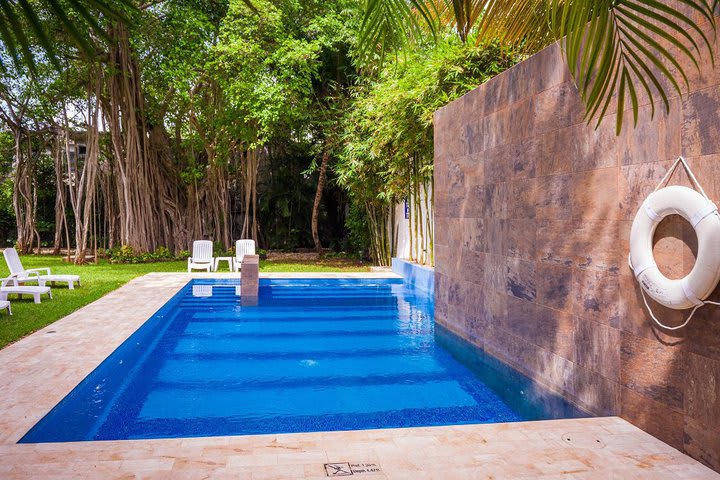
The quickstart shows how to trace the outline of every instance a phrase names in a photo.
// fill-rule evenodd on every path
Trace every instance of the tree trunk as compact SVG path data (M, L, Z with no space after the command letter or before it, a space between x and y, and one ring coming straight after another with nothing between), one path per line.
M67 228L67 221L65 208L66 194L63 173L62 150L60 134L56 134L53 150L53 155L56 177L55 226L55 232L53 254L58 256L61 252L63 235L63 230Z
M323 151L322 159L319 171L319 175L316 193L313 206L311 225L312 235L315 249L318 253L322 253L322 245L320 241L318 229L318 223L320 206L323 192L326 182L327 168L330 154L327 146Z

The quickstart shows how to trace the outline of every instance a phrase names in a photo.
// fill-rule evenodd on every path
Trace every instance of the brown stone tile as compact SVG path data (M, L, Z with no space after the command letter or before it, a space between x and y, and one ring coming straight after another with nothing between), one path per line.
M465 172L462 168L459 162L454 161L447 164L448 176L447 180L448 182L448 191L453 191L460 190L464 189L465 185Z
M434 244L436 248L439 247L448 246L449 242L449 237L448 233L449 225L449 219L446 217L437 217L437 215L434 219Z
M465 185L485 184L485 162L486 154L471 154L457 159L456 163L462 171Z
M486 116L487 115L507 107L509 98L508 93L509 85L507 71L494 77L481 86L484 101L483 112Z
M621 330L646 338L660 341L668 345L679 346L686 344L691 333L691 328L672 331L665 331L656 326L646 308L642 296L642 291L632 272L627 266L623 266L619 276L621 293L619 300L619 313ZM679 325L684 322L688 312L669 309L647 298L648 303L656 316L666 325Z
M574 218L581 221L594 220L613 220L618 219L620 214L618 198L618 169L613 167L599 169L576 173L573 177L572 205Z
M538 305L536 312L537 316L535 323L535 328L531 333L532 342L552 353L570 361L575 361L575 350L574 345L576 341L574 317L569 313L556 310Z
M620 325L619 303L620 297L620 283L619 276L616 272L584 269L573 269L572 310L579 319L593 320L617 329Z
M682 156L695 156L715 154L720 153L720 123L706 120L716 118L720 109L720 92L715 86L707 89L694 92L684 99L683 104L682 149Z
M583 120L584 109L582 105L575 84L568 82L548 89L536 95L534 100L535 114L535 132L540 134L556 130L579 123Z
M434 204L433 206L435 218L447 218L449 215L449 200L447 191L442 191L436 190L434 193Z
M486 217L484 223L487 234L486 240L489 254L498 255L505 255L507 251L508 233L509 226L507 220L490 217Z
M541 150L540 140L534 137L526 139L513 144L509 151L510 157L508 162L512 165L511 174L512 180L535 178L537 174L537 163Z
M479 252L463 248L461 251L461 258L459 266L459 279L479 285L484 282L484 275L487 255Z
M686 389L684 396L685 403L684 408L685 414L708 429L720 429L720 360L707 358L690 352L688 356L687 378L685 384Z
M536 263L514 258L508 258L506 262L507 269L506 278L506 293L514 297L530 301L535 301L537 294Z
M503 292L495 290L488 290L485 292L484 301L485 301L484 310L489 322L493 324L499 324L505 321L507 317L507 308L508 296Z
M617 346L621 344L621 336L620 331L607 325L586 318L576 317L575 345L575 353L574 357L578 365L593 371L614 382L618 382L620 377L620 351Z
M709 305L699 309L696 313L688 326L683 329L687 342L686 346L687 350L712 359L720 360L720 336L719 308L713 305ZM718 287L708 299L716 302L720 302L720 289ZM682 319L687 317L689 311L682 312Z
M461 241L461 245L465 248L476 252L487 253L488 249L487 240L487 232L485 226L485 218L469 218L462 221L463 233Z
M507 303L507 315L501 325L503 329L521 338L526 342L531 341L533 334L537 327L538 319L537 306L534 302L524 299L512 296L508 296Z
M507 247L506 256L521 259L527 261L534 261L536 257L536 221L533 219L511 219L507 221L508 228Z
M681 127L682 123L682 105L678 98L670 99L670 113L666 113L663 107L656 110L655 118L650 119L650 106L641 107L638 125L633 128L624 128L618 140L618 154L622 165L632 165L646 163L653 163L674 160L680 155Z
M570 139L570 149L566 154L572 158L572 168L574 172L578 172L613 167L617 167L619 162L616 148L617 138L615 134L615 121L614 115L607 118L597 127L594 123L589 125L583 122L573 126L566 132Z
M571 370L571 374L566 383L566 390L571 399L582 408L597 415L616 415L620 410L620 387L617 383L602 376L599 373L586 368L581 368L576 366Z
M463 195L448 194L447 198L446 209L447 217L452 218L461 218L465 215L463 211L465 204L465 199Z
M620 168L618 193L620 214L620 219L633 221L643 202L655 189L672 165L673 161L666 161L664 162L655 162L623 166Z
M620 382L623 386L648 398L652 399L678 411L682 411L684 399L684 387L687 377L687 355L679 348L665 345L656 340L654 341L623 332L621 340L621 357Z
M485 216L494 218L495 219L508 219L508 209L510 190L509 184L505 182L500 183L490 184L485 186Z
M505 110L507 113L509 129L506 136L502 140L503 143L509 143L517 145L527 140L533 141L533 135L536 116L536 108L537 104L535 98L525 97L512 104L509 108ZM525 128L516 128L520 124ZM512 166L517 166L514 162Z
M575 265L575 254L573 237L574 233L578 226L576 222L570 219L561 219L559 220L537 220L537 238L536 255L539 262L562 265L568 267Z
M466 186L464 195L462 195L462 205L460 208L460 217L465 218L479 218L484 216L486 209L485 202L486 200L485 185L471 184Z
M485 183L490 184L496 184L506 182L511 178L511 173L513 166L511 158L511 152L514 145L500 145L486 152Z
M571 128L565 128L558 130L554 130L544 134L538 135L539 147L539 157L536 161L536 174L540 177L567 174L572 172L573 158L566 153L571 150L570 144L574 142L570 136Z
M620 236L620 226L618 222L605 220L581 221L571 237L575 265L580 268L614 272L619 271L621 265L626 265L626 252L618 248Z
M516 180L510 182L509 205L509 210L508 214L510 219L534 219L536 216L536 211L539 181L534 178Z
M532 89L529 93L539 93L559 85L572 81L570 74L562 55L561 49L558 44L554 43L537 53L526 62L528 69L528 75L532 80Z
M467 338L473 343L477 345L482 345L484 341L485 331L490 323L490 319L485 308L486 304L486 293L485 289L478 285L472 284L467 284L465 290L466 297L464 302L466 314L466 326Z
M541 219L560 220L571 219L573 215L572 204L572 195L573 187L571 175L555 175L557 176L543 177L538 179L536 194L536 218Z
M573 284L573 276L572 269L563 265L548 264L540 262L537 266L537 302L544 306L558 310L565 311L570 311L572 306L571 291Z
M436 265L435 266L435 273L438 274L449 275L453 270L453 266L452 253L451 249L444 245L446 241L435 243L435 249L434 256Z
M681 413L670 408L666 405L639 394L628 388L621 387L621 395L620 416L625 419L675 448L683 449L683 417Z
M716 428L712 428L701 422L686 417L684 425L683 447L685 452L716 471L720 470L720 429Z
M488 289L494 290L505 294L506 290L507 276L506 256L488 254L485 260L484 282L484 286Z

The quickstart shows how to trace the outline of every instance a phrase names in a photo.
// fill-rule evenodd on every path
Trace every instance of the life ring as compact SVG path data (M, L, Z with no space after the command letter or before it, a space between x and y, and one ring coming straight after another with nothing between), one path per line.
M678 310L693 308L704 304L704 300L713 292L720 280L720 217L717 206L706 197L694 190L683 186L670 186L655 191L644 202L635 217L630 233L630 265L643 290L653 299L664 306ZM681 215L694 227L697 236L698 248L696 262L691 272L684 278L677 280L668 279L659 270L653 255L653 237L658 224L667 216L673 214Z

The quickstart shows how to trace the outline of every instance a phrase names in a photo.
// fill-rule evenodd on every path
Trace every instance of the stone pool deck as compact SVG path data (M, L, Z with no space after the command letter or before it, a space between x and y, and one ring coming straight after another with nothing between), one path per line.
M274 435L44 444L19 444L15 443L39 420L192 277L207 278L208 274L154 274L140 277L91 304L0 351L0 478L155 478L314 479L328 478L328 474L355 470L353 477L404 479L560 478L565 479L720 479L720 475L619 418L613 417L499 424ZM319 277L393 277L385 273L342 274L264 274L260 277ZM231 278L234 274L212 273L210 277Z

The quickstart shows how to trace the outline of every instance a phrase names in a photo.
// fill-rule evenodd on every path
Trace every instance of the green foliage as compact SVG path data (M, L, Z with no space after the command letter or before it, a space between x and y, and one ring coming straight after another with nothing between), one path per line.
M357 252L363 257L368 257L371 245L371 240L370 236L371 232L368 224L367 213L363 205L356 202L351 202L346 219L345 225L348 231L347 242L343 249L352 252Z
M226 248L218 241L213 241L213 257L230 257L234 256L234 247Z
M157 248L154 252L143 253L137 254L131 246L124 246L113 248L106 251L98 251L98 257L103 256L108 259L110 263L117 264L135 264L157 262L181 260L186 259L189 255L183 257L184 252L179 252L177 256L173 255L167 248L162 246Z
M496 44L476 45L464 44L454 37L447 36L436 45L417 50L398 65L386 66L377 80L367 81L355 90L353 103L346 116L344 133L345 147L342 161L336 168L340 184L347 188L358 201L381 201L391 204L408 196L412 180L429 181L432 176L433 150L432 116L435 110L471 90L519 61L521 57L514 51Z

